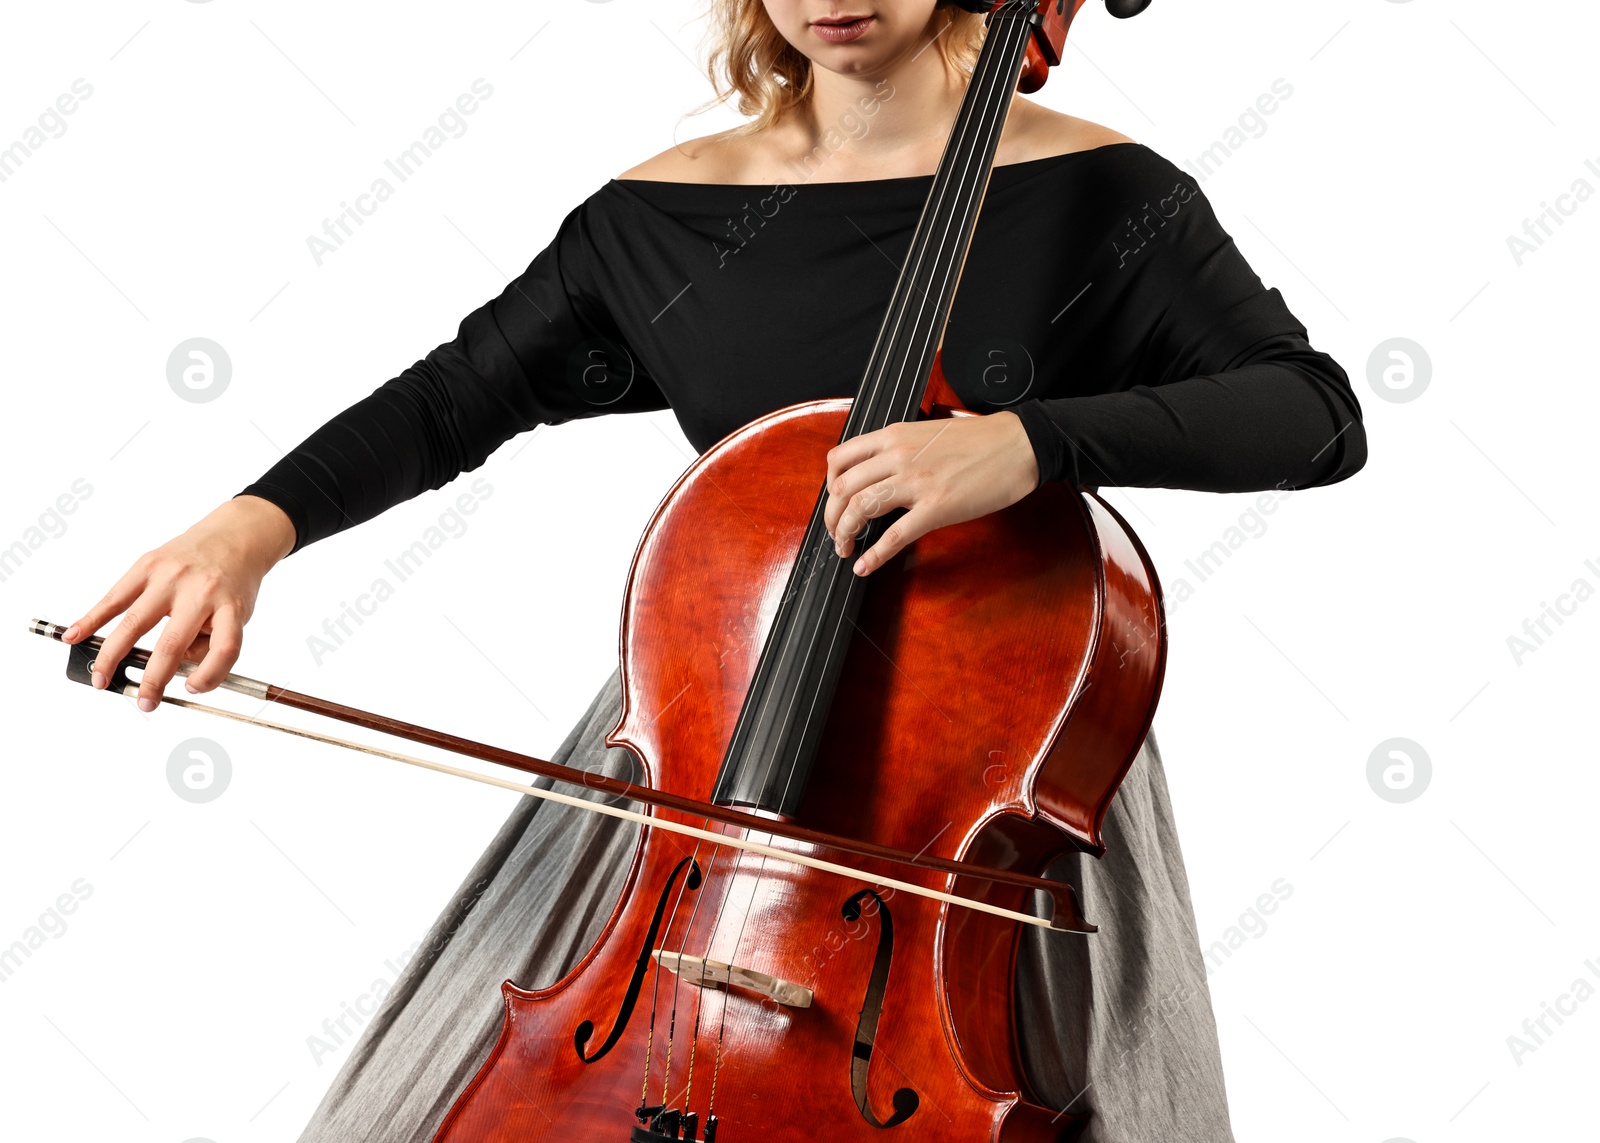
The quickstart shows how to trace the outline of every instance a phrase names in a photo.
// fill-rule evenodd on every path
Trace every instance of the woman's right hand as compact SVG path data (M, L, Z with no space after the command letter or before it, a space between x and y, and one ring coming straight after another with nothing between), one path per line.
M169 617L140 682L138 704L142 711L153 712L165 687L185 658L200 664L185 680L191 694L215 689L237 661L244 626L252 613L263 576L294 547L296 532L288 516L272 502L253 496L239 496L225 503L181 535L141 557L95 606L69 627L62 640L70 644L88 637L120 613L123 621L104 640L92 679L97 689L106 687L111 670L141 637L165 617Z

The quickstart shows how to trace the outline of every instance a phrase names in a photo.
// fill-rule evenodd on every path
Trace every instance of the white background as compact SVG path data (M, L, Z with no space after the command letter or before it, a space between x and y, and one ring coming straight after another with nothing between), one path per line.
M20 539L77 479L93 490L4 581L0 682L9 734L0 817L0 948L22 938L75 882L92 892L0 986L0 1075L8 1137L240 1142L293 1139L349 1048L314 1060L307 1039L375 984L423 932L512 803L513 796L165 708L152 715L64 682L61 650L23 633L28 617L73 620L141 553L237 491L323 420L423 355L544 247L567 209L669 141L730 126L730 111L683 119L710 91L695 65L703 27L690 3L214 3L12 5L0 82L0 146L20 137L80 77L94 92L0 187L7 460L0 547ZM1131 24L1087 8L1042 102L1121 129L1180 164L1201 155L1280 77L1294 93L1202 186L1252 264L1350 374L1364 407L1372 460L1347 484L1294 494L1203 584L1185 566L1246 514L1254 497L1112 490L1172 588L1186 578L1195 592L1170 610L1170 666L1158 722L1204 942L1244 941L1215 960L1211 982L1239 1140L1565 1140L1593 1136L1578 1103L1600 1048L1600 999L1576 999L1574 981L1600 987L1594 892L1592 695L1600 602L1585 601L1518 663L1506 641L1581 578L1600 588L1600 537L1590 509L1595 357L1580 340L1594 311L1600 199L1585 202L1519 266L1506 240L1580 178L1600 189L1592 50L1600 25L1587 4L1157 2ZM451 541L336 652L315 663L306 640L429 526L473 477L294 556L269 577L239 665L242 673L542 755L554 750L614 664L618 605L633 544L657 501L692 455L668 413L546 428L499 451L482 471L494 493ZM439 153L319 268L304 241L481 76L495 91ZM220 399L189 403L167 386L168 353L193 336L221 343L234 371ZM217 800L192 805L168 787L168 755L197 735L226 749L233 778ZM1405 804L1382 799L1368 782L1369 755L1390 738L1408 738L1431 758L1431 782ZM1424 347L1432 381L1413 401L1385 400L1368 379L1373 349L1398 336ZM1507 1039L1558 1001L1572 1012L1520 1056ZM1293 892L1270 917L1248 912L1278 878Z

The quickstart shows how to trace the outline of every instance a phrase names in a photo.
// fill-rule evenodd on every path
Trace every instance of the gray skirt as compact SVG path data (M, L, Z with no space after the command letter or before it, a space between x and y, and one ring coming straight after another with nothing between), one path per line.
M1056 1108L1093 1113L1083 1143L1232 1143L1217 1037L1190 895L1159 752L1150 734L1106 816L1104 858L1064 854L1048 875L1072 883L1098 933L1086 938L1028 928L1019 959L1017 997L1024 1064L1040 1098ZM524 796L472 869L376 1011L302 1135L299 1143L428 1143L461 1090L475 1075L501 1033L503 1010L499 985L508 978L526 989L552 985L590 949L622 890L638 834L633 824ZM626 778L636 777L633 755L602 742L620 718L620 681L614 673L554 757L560 763Z

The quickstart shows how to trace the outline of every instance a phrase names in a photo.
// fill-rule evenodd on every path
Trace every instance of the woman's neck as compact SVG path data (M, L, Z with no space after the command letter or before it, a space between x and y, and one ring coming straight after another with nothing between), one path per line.
M882 74L856 76L815 69L807 102L793 109L770 135L775 158L810 181L839 181L927 174L937 163L966 88L966 78L945 64L943 55L931 40L906 59Z

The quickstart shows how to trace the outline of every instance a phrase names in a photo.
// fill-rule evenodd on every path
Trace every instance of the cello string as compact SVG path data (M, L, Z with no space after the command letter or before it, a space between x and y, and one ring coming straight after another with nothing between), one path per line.
M907 274L914 288L919 277L933 278L933 272L923 273L930 249L944 250L955 224L956 209L945 210L947 200L962 197L959 190L952 195L952 186L966 178L991 137L996 137L1004 123L996 123L997 108L1009 99L1016 80L1001 63L1015 51L1018 31L1025 36L1031 29L1025 20L1011 19L990 30L1002 37L981 62L983 74L973 76L978 93L963 103L975 110L955 127L955 138L950 148L952 157L946 176L930 193L932 220L927 228L930 236L918 245ZM899 307L889 337L888 359L875 374L865 400L869 415L883 384L884 375L896 361L893 351L906 320L905 306L911 301L908 295ZM835 590L847 564L840 558L829 569L829 591ZM830 650L837 645L846 618L842 612L829 635ZM793 719L800 694L782 696L790 700L782 718L786 726ZM792 622L784 633L784 645L779 654L789 654L789 644L800 625ZM806 655L814 653L823 625L815 625ZM784 795L791 793L796 771L792 767L785 781ZM924 291L917 316L921 318L930 300ZM807 722L815 715L815 697L806 712ZM764 774L770 775L777 760L769 758ZM900 379L896 380L891 399L899 396ZM950 215L939 232L941 213ZM902 365L898 372L903 379L908 371ZM909 354L903 352L898 359L903 362Z
M933 187L924 214L930 218L926 227L919 225L903 276L913 290L932 249L943 250L955 221L954 216L944 223L943 233L938 233L939 219L952 188L967 174L988 136L999 134L996 125L991 122L997 112L987 104L1008 100L1016 80L999 63L1014 50L1017 30L1025 34L1031 29L1026 20L1015 19L1015 7L989 34L1001 36L993 51L980 58L978 72L971 81L979 93L964 101L953 131L949 165L941 162L940 178ZM903 378L910 348L895 352L912 298L909 291L897 288L895 310L885 318L884 359L872 373L872 381L864 387L865 400L856 400L849 421L872 420L885 377L898 362L897 373ZM780 696L768 692L762 710L781 697L790 700L781 717L781 726L792 726L800 694ZM841 558L830 561L825 597L836 593L845 564ZM790 646L801 624L791 622L783 633L779 657L793 657ZM823 630L820 623L813 626L805 656L812 656ZM844 618L842 612L830 637L830 654L842 630ZM764 779L772 774L778 760L769 757L762 772ZM791 791L795 773L792 767L785 783L785 795ZM815 696L806 713L807 721L815 714ZM927 293L918 289L923 301L922 315L929 301ZM892 396L898 396L900 381L896 380Z
M995 29L1003 36L988 58L985 74L973 77L978 92L963 105L977 109L956 124L948 173L930 192L928 209L932 220L911 254L907 275L909 288L920 292L922 305L915 316L920 319L933 299L917 285L924 276L932 286L941 254L947 263L951 234L970 209L964 200L981 198L982 187L968 191L962 185L978 158L1004 126L992 122L1001 103L1009 97L1016 81L999 62L1016 50L1015 33L1019 24L1024 35L1030 30L1027 22L1012 20ZM864 397L852 409L852 420L869 425L893 410L903 381L911 371L905 367L915 346L915 320L912 324L912 343L896 354L896 343L906 325L912 296L899 290L896 311L886 321L888 336L882 358L864 391ZM732 998L724 994L707 1116L713 1114L725 1039L727 1012ZM735 963L765 872L766 861L764 857L742 917L729 963ZM884 383L891 372L896 375L886 410L879 408ZM845 561L837 560L829 570L829 591L835 590ZM784 645L779 653L786 653L798 624L791 624L784 634ZM830 653L843 629L843 614L830 635ZM792 767L785 781L785 797L790 792L797 772ZM791 718L798 695L793 695L784 721ZM810 653L821 633L819 624L812 634ZM923 274L931 253L934 257L934 269ZM769 759L764 774L771 775L775 760ZM805 714L808 720L815 715L815 701ZM720 924L720 914L713 928L712 941Z
M715 1099L722 1060L728 1009L732 1002L730 973L729 988L723 993L718 1028L717 1041L713 1067L712 1089L707 1108L708 1120L714 1113ZM764 876L767 859L763 856L752 885L750 904L746 906L728 963L735 963L757 892Z
M935 191L936 201L927 237L914 252L910 278L922 304L913 311L917 296L905 291L889 333L889 360L882 365L866 395L863 428L876 427L892 409L904 382L916 383L905 363L912 358L913 345L897 345L905 334L909 318L921 319L934 301L927 289L918 288L919 281L932 285L933 273L923 271L931 259L936 267L941 256L947 256L950 234L962 212L955 209L965 197L960 186L994 129L992 121L998 104L1009 96L1014 81L997 61L1006 57L1015 45L1019 21L1004 22L997 31L1002 36L988 62L985 72L974 80L978 90L971 103L974 110L968 124L961 124L946 178ZM837 560L829 570L828 591L837 591L839 580L849 571L843 560ZM782 722L789 726L797 715L797 704L804 696L797 693L786 696L790 701ZM845 618L841 613L830 633L830 655L837 644ZM880 398L887 376L896 376L886 411ZM814 630L806 656L813 654L824 629L819 624ZM815 695L804 714L808 722L817 715ZM909 335L914 338L917 321L911 319ZM947 199L959 200L946 210ZM928 337L937 336L940 331L929 331ZM975 120L979 126L971 129L970 122ZM795 775L791 769L789 785Z
M1032 29L1026 20L1013 18L1002 22L992 33L1003 36L992 53L979 61L987 74L973 77L979 93L971 101L978 127L973 130L958 122L956 130L973 138L962 138L951 147L952 159L947 179L929 195L939 195L939 204L933 207L934 220L929 226L930 238L918 246L910 276L913 282L922 274L922 265L927 262L930 249L935 249L943 256L959 214L966 215L966 208L958 212L952 208L936 241L931 235L939 225L938 215L943 211L943 199L950 194L950 187L968 176L974 163L991 138L997 139L1003 124L994 122L998 106L1010 98L1017 78L999 63L1015 51L1017 34L1027 35ZM876 404L884 375L897 360L900 364L889 403L891 407L899 398L901 385L908 373L903 364L910 358L909 346L897 358L892 356L877 373L867 392L867 406ZM834 593L847 565L844 559L832 560L828 573L828 593ZM789 701L782 717L784 727L792 724L801 696L798 692L785 696ZM829 654L836 647L847 617L842 610L829 635ZM900 306L890 340L891 352L905 323L906 311ZM807 658L813 654L822 635L822 624L816 624L805 652ZM790 637L800 625L792 622L785 632L782 654L789 654ZM815 694L804 715L808 724L816 714L817 702ZM792 767L785 781L785 795L791 792L796 772ZM922 291L922 306L916 313L921 319L932 299ZM776 759L769 759L763 774L771 775ZM931 280L940 263L936 257L933 270L926 276ZM928 336L942 336L942 330L933 330ZM910 337L916 337L914 321ZM927 353L926 341L921 352ZM944 262L954 261L945 255Z
M1003 59L1016 48L1016 38L1027 36L1030 26L1026 21L1009 18L993 33L1004 38L987 64L987 72L974 80L981 93L973 102L974 108L986 103L999 104L1010 97L1016 78L996 61ZM992 122L998 110L996 106L973 112L979 123L970 144L953 151L951 170L940 190L941 196L948 196L952 187L962 190L961 183L990 139L997 138L1002 125ZM935 271L960 216L970 212L970 201L965 207L949 211L941 233L936 223L930 225L926 240L915 251L918 275L933 252ZM912 357L908 345L901 355L902 367L898 370L889 406L893 408L903 380L915 385L920 378L909 374L903 364ZM903 306L896 316L895 340L899 339L909 311ZM916 316L920 319L933 298L927 289L918 290L922 305ZM881 380L873 386L870 396L875 407L882 388ZM882 408L872 408L874 422L882 418ZM943 330L929 330L930 335L942 334ZM905 300L906 307L914 300L908 295ZM932 286L932 274L930 270L927 284ZM972 191L981 191L981 187L973 186ZM925 342L921 353L928 350Z
M970 101L972 107L984 109L973 114L966 123L957 122L949 175L930 192L930 207L933 213L928 235L912 253L908 276L911 289L917 289L918 278L926 277L931 287L941 258L950 263L948 245L959 220L965 219L971 207L961 202L970 195L978 202L987 183L967 193L962 185L978 158L1004 126L991 122L1003 100L1009 99L1016 80L1007 74L1010 70L994 62L985 75L973 77L979 93ZM865 398L851 408L857 431L892 413L900 395L901 382L912 372L905 367L915 342L903 349L896 366L895 344L906 324L911 298L909 294L899 302L891 323L885 356L865 390ZM724 994L707 1116L713 1116L725 1039L727 1011L733 998ZM766 862L763 857L729 962L734 964L763 879ZM1001 39L988 60L1008 59L1017 46L1014 39ZM878 407L885 378L893 370L896 374L886 410ZM840 558L829 570L828 591L836 590L845 562ZM1023 36L1029 32L1029 25L1021 20L1005 23L992 31L1011 32L1020 24ZM830 653L844 627L843 611L830 636ZM919 290L922 305L914 317L921 318L933 300L927 292ZM785 801L797 773L792 767L785 781ZM923 274L931 252L935 252L933 271ZM786 652L790 634L799 624L791 624L784 637ZM808 720L815 715L815 700L805 714ZM795 694L784 720L793 717ZM811 649L815 648L820 629L813 632ZM770 759L764 774L770 775L775 761ZM941 213L945 215L942 233L938 233ZM980 128L972 130L970 120L977 119ZM943 330L932 331L929 336L942 336ZM950 199L958 200L946 210ZM915 320L910 337L915 338Z
M903 273L909 289L896 291L895 313L886 316L883 349L869 375L863 398L853 405L849 421L871 423L887 375L892 371L905 374L904 351L897 357L896 344L905 325L912 290L922 294L924 308L929 300L918 284L918 278L934 276L923 272L931 249L944 249L957 212L946 207L951 198L961 199L957 171L964 175L985 146L987 133L981 127L992 116L996 93L1005 98L1014 84L999 64L991 62L982 74L973 77L979 91L970 99L964 99L952 132L952 161L932 189L925 210L932 220L914 235L916 246ZM742 915L739 932L727 959L729 963L737 963L740 948L764 876L766 863L764 857ZM717 1048L708 1115L713 1113L725 1037L727 1011L732 999L725 993L719 1020ZM792 623L785 629L779 655L790 654L790 646L800 624ZM836 560L829 570L828 593L836 591L843 560ZM717 937L723 912L720 908L707 942L707 959ZM1003 38L989 55L989 61L1005 58L1008 45ZM785 781L785 797L791 790L796 774L792 767ZM793 715L795 695L790 697L789 708L782 717L787 724ZM1006 21L997 30L1003 33L1010 31L1017 21ZM776 696L769 691L763 704L763 715ZM770 776L776 760L769 758L763 773ZM940 235L940 214L951 214ZM734 878L730 876L725 894L732 894ZM843 622L836 627L831 640L836 643ZM817 629L814 633L807 654L816 647ZM899 394L898 379L890 400ZM694 1048L698 1042L698 1007ZM807 713L808 722L815 708L815 702ZM689 1107L686 1090L685 1109ZM691 1054L691 1077L694 1058Z
M956 127L965 134L959 145L953 149L950 169L937 189L940 205L959 184L984 144L986 137L994 133L993 109L979 110L980 105L996 97L1008 98L1016 80L995 61L1003 58L1015 45L1006 43L1003 38L1020 32L1026 35L1029 25L1024 21L1015 20L1014 12L1000 14L1003 23L994 34L1003 37L991 60L984 61L985 74L974 76L974 84L982 94L974 98L970 112L965 107L966 116ZM914 254L916 262L912 275L913 282L928 259L930 251L942 249L956 220L952 217L946 220L943 231L939 233L937 218L931 222ZM907 292L898 311L891 343L898 340L913 296ZM865 415L877 412L876 399L882 389L882 376L889 370L886 362L870 392ZM932 300L927 289L916 289L924 308ZM902 366L909 355L907 351L901 355ZM975 129L968 126L975 119L979 126ZM966 166L959 173L956 168L962 164ZM897 373L905 377L903 366ZM960 157L963 150L967 152L965 158ZM967 136L972 136L969 147Z
M665 1089L670 1080L670 1066L680 993L685 986L680 961L694 930L694 923L705 895L697 893L678 948L679 966L673 973L673 998L669 1021L667 1055L663 1078L664 1095L662 1104L666 1104ZM669 935L675 922L682 896L681 890L670 912L665 933ZM719 843L714 848L703 879L708 881L715 868L717 857L722 847ZM697 1043L691 1037L690 1052L690 1081L691 1085ZM659 958L655 958L654 972L655 986L658 990L662 965ZM697 861L701 847L698 842L692 855ZM653 994L652 1003L652 1030L655 1017L655 998ZM697 1035L699 1007L697 1003L695 1028ZM702 963L702 989L704 982L705 967ZM717 917L721 914L722 903L719 903ZM709 817L702 825L709 826ZM663 945L668 943L664 935ZM689 1096L686 1089L685 1100ZM647 1059L647 1078L649 1063Z
M654 1033L657 1019L661 966L660 958L653 958L651 1007L647 1037L645 1046L644 1073L641 1106L648 1105L649 1076L651 1071ZM668 917L666 932L670 933L688 881L687 877L678 885ZM676 993L669 1028L665 1072L669 1077L672 1043L672 1029L675 1024ZM697 863L702 843L697 841L694 850L690 853L691 869ZM704 820L703 826L709 826L710 818ZM690 928L693 922L693 912L691 912ZM697 893L696 908L698 908L699 898Z
M1010 99L1017 77L996 64L997 82L993 94L999 96L996 107L986 113L979 139L964 160L968 169L961 172L964 178L991 142L997 145L1004 123L997 104ZM959 244L960 236L956 232L958 219L953 211L939 239L940 256L933 260L932 274L938 274L942 269L945 283L960 272L964 258L959 263L954 257L953 245ZM992 161L986 165L982 180L974 180L970 188L961 187L968 197L960 206L959 219L962 231L974 224L993 169ZM909 401L901 398L901 384L916 385L918 378L902 369L895 380L887 411L893 413L897 405L905 404L904 413L909 414ZM1018 19L1002 31L1013 33L1015 38L1027 39L1032 27L1027 21ZM1007 55L1019 46L1015 42L1003 45L996 57ZM934 301L932 291L922 294L923 312ZM929 327L928 338L942 337L944 330ZM925 355L931 347L925 342L918 357ZM937 294L942 297L944 289L942 284ZM999 116L1000 122L989 122Z
M916 280L921 264L921 253L926 247L932 227L919 224L906 262L902 266L891 301L891 306L874 346L861 392L853 403L844 431L843 440L859 434L860 424L867 416L883 383L883 376L895 360L895 345L909 290L917 289ZM936 178L924 209L924 216L936 216L948 187L948 177ZM967 131L970 119L965 98L952 131L953 146L959 148ZM792 657L791 643L798 635L799 623L791 623L782 631L778 658ZM769 692L752 718L758 722L767 720L773 705L782 696ZM837 567L829 569L826 592L831 595L838 587ZM827 542L825 535L817 544L814 568L820 568ZM761 784L766 785L777 761L770 758L761 771ZM814 569L805 577L808 581L817 573ZM806 586L803 582L796 590L802 593ZM813 524L820 506L813 511ZM946 174L942 162L939 175Z
M845 633L845 625L851 618L841 609L829 633L829 647L827 647L827 655L832 656L840 643L840 639ZM806 727L810 727L811 722L821 714L826 717L827 711L819 711L818 695L814 693L810 697L810 702L803 713ZM846 570L845 559L835 560L832 570L832 583L836 584L841 575L854 575ZM791 768L783 787L787 797L795 779L795 768ZM821 634L821 623L811 642L811 648L808 648L808 656L817 644ZM898 397L902 379L896 379L891 400ZM794 711L795 705L804 697L795 692L790 705L790 712ZM901 370L901 378L907 375L906 371ZM786 713L786 722L793 715Z
M717 913L713 918L711 929L711 938L707 941L706 955L701 958L700 980L695 1000L696 1005L694 1026L691 1035L689 1068L683 1102L686 1113L692 1106L692 1091L702 1016L705 1007L706 977L709 966L710 954L714 949L714 939L728 895L726 891L720 900ZM684 950L687 946L688 933L679 950L680 966ZM725 993L722 999L722 1015L725 1020L727 999ZM713 852L711 867L714 872L717 853ZM711 1106L708 1102L708 1119L713 1114ZM735 854L735 866L743 856ZM730 872L728 880L731 886L734 874ZM713 1078L713 1091L716 1084Z

